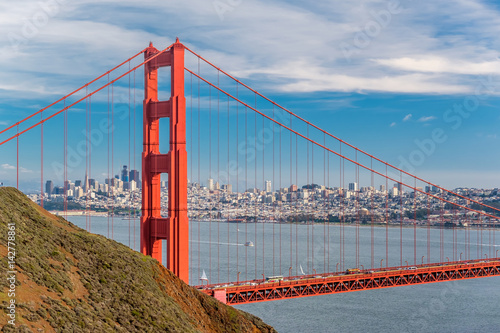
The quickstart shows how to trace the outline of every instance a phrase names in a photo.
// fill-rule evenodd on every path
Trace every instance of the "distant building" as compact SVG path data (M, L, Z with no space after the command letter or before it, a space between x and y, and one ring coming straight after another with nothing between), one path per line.
M392 196L397 196L399 195L399 191L397 187L393 187L391 191Z
M214 189L214 183L213 179L209 178L211 179L208 179L208 189L211 191L215 190Z
M91 186L94 190L98 190L99 188L99 182L94 179L89 179L89 186Z
M89 181L87 173L85 175L84 183L82 185L83 190L86 194L88 192L90 188L89 183Z
M290 187L290 192L296 192L298 190L298 186L297 185L293 185L293 183Z
M45 189L46 193L50 196L52 193L53 195L53 188L54 190L53 182L50 180L49 179L46 183Z
M80 198L80 197L84 196L84 190L79 186L77 187L75 187L74 194L74 195L76 198Z
M226 191L228 194L232 193L232 185L230 184L226 184L228 185L222 185L221 189Z
M358 191L358 183L354 182L355 183L349 183L349 191Z
M127 169L127 165L124 165L122 170L121 173L121 180L124 182L128 182L129 180L129 173Z
M270 180L266 180L265 183L265 191L269 193L272 192L272 184Z
M129 181L130 181L134 180L138 185L140 182L140 175L139 171L135 170L131 170L129 173Z

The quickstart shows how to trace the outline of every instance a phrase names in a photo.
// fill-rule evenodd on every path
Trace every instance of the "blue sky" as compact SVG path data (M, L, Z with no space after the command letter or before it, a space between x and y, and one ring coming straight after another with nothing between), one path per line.
M189 47L274 100L339 137L397 166L403 165L422 150L422 143L433 139L433 132L438 131L447 139L435 143L431 153L411 165L412 172L447 187L500 187L500 111L500 7L496 1L467 0L420 2L404 0L396 1L357 0L349 1L256 1L252 0L118 1L69 1L65 0L33 1L0 3L0 130L12 124L100 74L147 46L150 40L160 49L174 42L176 35ZM0 178L11 183L13 162L8 155L14 147L0 148ZM33 177L41 167L24 163L26 178ZM116 161L116 166L128 162L125 157Z

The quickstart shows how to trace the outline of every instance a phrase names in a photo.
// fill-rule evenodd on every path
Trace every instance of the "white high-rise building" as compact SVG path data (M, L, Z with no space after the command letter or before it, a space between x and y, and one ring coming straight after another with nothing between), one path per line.
M399 191L397 187L393 187L391 191L392 196L397 196L399 195Z
M210 178L209 180L208 178L208 189L211 191L215 190L214 189L214 180Z
M80 197L84 196L84 190L79 186L77 187L75 187L74 194L74 195L76 198L80 198Z
M269 193L272 192L272 184L270 180L266 180L265 183L265 191Z

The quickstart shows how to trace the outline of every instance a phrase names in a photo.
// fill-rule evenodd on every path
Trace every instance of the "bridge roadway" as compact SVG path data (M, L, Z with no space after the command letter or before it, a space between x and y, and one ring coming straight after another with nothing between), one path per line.
M275 282L265 279L242 281L220 285L212 285L196 286L199 290L216 298L226 304L242 304L293 298L314 296L347 292L411 285L496 276L500 276L500 258L485 259L397 267L391 267L378 269L354 270L350 273L344 272L329 273L310 275L282 277L284 279Z

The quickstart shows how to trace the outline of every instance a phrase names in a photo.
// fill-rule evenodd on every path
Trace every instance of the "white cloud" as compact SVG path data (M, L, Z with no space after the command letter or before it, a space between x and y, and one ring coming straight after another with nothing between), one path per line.
M14 52L8 37L13 34L23 36L25 21L41 11L37 0L28 1L0 6L0 30L7 32L0 37L0 65L3 69L0 80L4 96L43 96L68 92L68 85L79 86L145 47L151 39L157 47L166 47L178 35L184 43L229 72L253 79L256 85L288 92L341 91L353 92L366 91L429 94L461 94L473 92L475 81L469 75L500 74L500 16L499 11L479 0L466 0L423 2L401 1L402 13L393 13L389 21L369 36L365 46L356 46L362 33L367 36L366 27L378 23L373 13L387 10L388 2L376 0L357 0L342 2L322 0L311 3L292 1L261 1L227 2L230 8L221 15L214 7L212 1L193 0L183 1L109 1L85 0L65 3ZM341 46L345 43L352 45L354 51L347 62Z
M7 121L0 121L0 125L2 126L6 126L10 123Z
M416 72L439 73L448 73L472 75L477 75L500 74L500 59L492 60L494 61L474 62L466 61L462 59L456 59L440 57L428 57L424 55L420 58L411 58L407 57L394 59L378 59L374 61L385 66L386 66L405 71Z
M33 173L33 170L27 169L23 167L20 167L20 172L23 173Z
M393 127L397 125L396 122L392 122L390 125L390 127Z
M8 170L12 170L16 169L16 167L8 164L3 164L1 165L0 166L3 168L1 169Z
M404 122L408 121L412 118L412 114L407 114L403 119Z
M431 121L437 119L435 116L424 116L420 118L417 120L420 122L426 122Z

